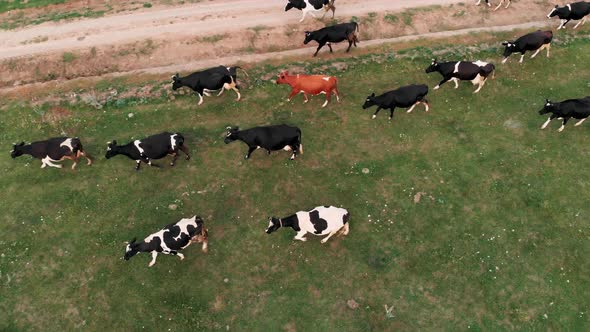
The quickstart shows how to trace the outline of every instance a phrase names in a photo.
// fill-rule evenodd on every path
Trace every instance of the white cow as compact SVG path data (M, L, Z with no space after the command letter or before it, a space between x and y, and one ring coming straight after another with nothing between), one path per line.
M279 218L273 217L269 219L269 225L265 232L269 234L277 230L281 227L291 227L298 233L294 238L295 240L306 241L305 234L310 233L320 236L329 235L322 239L320 243L325 243L329 238L341 231L343 235L349 234L349 226L348 221L350 215L346 209L330 206L319 206L310 211L300 211L290 216L283 218Z
M302 11L302 17L300 20L301 23L305 18L308 13L312 16L316 18L315 14L323 11L322 19L327 12L331 10L333 14L332 17L333 19L334 17L336 7L334 5L335 0L288 0L288 4L286 5L285 10L286 12L292 8L298 9Z

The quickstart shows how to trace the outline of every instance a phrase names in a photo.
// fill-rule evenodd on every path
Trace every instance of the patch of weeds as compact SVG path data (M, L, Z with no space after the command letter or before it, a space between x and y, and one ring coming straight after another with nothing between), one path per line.
M62 59L64 63L69 63L75 60L77 57L76 55L70 52L66 52L64 53L63 54Z
M152 4L148 2L144 3L143 2L143 7L146 8L151 8L152 6Z
M92 47L90 51L90 55L93 57L96 57L97 53L97 51L96 47Z
M409 11L407 11L402 13L401 12L402 22L407 26L412 26L414 13Z
M399 20L398 16L391 14L386 14L384 18L385 21L390 23L395 24L399 22Z
M198 40L202 42L211 43L215 43L220 41L226 38L227 36L227 34L215 34L215 35L203 37L199 38Z
M452 15L452 17L462 17L466 14L465 10L460 10L462 11L457 12Z

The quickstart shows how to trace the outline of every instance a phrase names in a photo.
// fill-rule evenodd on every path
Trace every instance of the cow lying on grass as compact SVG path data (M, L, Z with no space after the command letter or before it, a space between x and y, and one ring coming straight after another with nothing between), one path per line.
M124 155L136 161L136 170L140 170L141 161L153 167L161 167L153 162L150 160L162 159L168 155L172 155L173 159L169 165L174 166L180 150L186 155L186 160L190 159L189 151L184 142L184 137L179 133L175 133L163 132L140 140L136 140L128 144L119 146L115 140L107 143L107 150L105 158L108 159L120 154Z
M315 95L322 94L326 94L326 100L322 106L322 108L327 106L331 99L332 94L335 94L338 102L340 101L337 85L338 82L336 77L323 75L302 75L304 74L291 75L286 71L279 73L276 83L279 84L286 84L290 85L292 90L286 101L291 101L294 96L300 93L304 93L304 103L309 102L308 94Z
M478 93L485 84L489 76L494 75L495 67L493 64L481 61L472 62L458 61L439 63L434 59L430 66L426 69L426 73L439 72L443 77L440 83L434 87L434 90L439 89L441 85L450 80L455 83L455 90L459 87L458 80L467 80L471 81L473 85L478 85L478 87L473 93Z
M88 166L92 164L92 160L89 155L87 155L83 148L79 138L60 137L58 138L53 138L43 141L39 141L28 144L22 142L18 144L14 144L11 152L11 156L13 159L24 154L28 154L35 158L40 159L42 163L41 168L45 168L47 166L59 168L64 166L53 163L67 159L71 159L74 163L71 167L74 171L80 157L81 156L86 157Z
M273 151L283 150L292 152L291 160L295 159L298 153L303 154L303 147L301 143L301 131L299 128L286 125L280 125L256 127L244 130L239 130L239 127L227 127L226 137L223 141L228 144L236 140L240 140L247 144L249 148L247 153L244 159L249 159L252 152L261 148L266 150L269 155Z
M322 20L328 11L332 10L332 19L334 18L336 6L335 8L334 4L335 0L289 0L285 8L285 11L289 11L290 9L295 8L302 11L302 17L299 22L302 22L305 18L308 13L315 18L315 13L323 11Z
M269 219L269 224L266 230L266 234L270 234L282 227L289 227L296 231L297 235L294 238L295 240L306 241L305 234L310 233L319 236L329 235L322 239L320 243L324 243L332 236L340 232L344 235L348 235L349 231L349 225L348 223L350 215L346 209L330 206L319 206L310 211L300 211L294 214L284 218L279 218L273 217Z
M183 261L184 255L178 252L193 243L202 243L202 252L208 252L208 231L204 226L203 220L196 215L191 218L185 218L174 224L170 224L166 226L159 231L148 236L141 242L136 242L136 237L127 244L124 259L128 260L132 257L141 252L147 252L151 253L152 257L149 267L151 267L155 264L158 253L176 255Z
M553 35L552 31L540 31L540 30L525 35L514 41L506 41L501 44L505 47L502 64L506 63L511 54L516 53L521 53L521 57L519 63L522 63L526 52L529 51L535 51L531 57L534 58L541 50L546 49L548 58L550 55L550 51Z
M429 112L429 105L425 97L428 93L428 86L424 85L409 85L385 93L379 96L375 96L375 94L368 96L363 106L363 110L376 105L377 109L371 118L376 119L378 112L382 109L390 109L389 121L393 118L394 111L396 107L405 108L411 107L406 113L411 113L415 106L423 103L425 106L425 111Z
M566 124L570 118L581 119L574 125L579 127L590 115L590 96L579 99L571 99L555 103L547 99L543 109L539 111L540 115L551 113L551 115L546 122L542 125L541 129L545 129L554 118L562 119L562 126L557 130L561 133L564 129Z

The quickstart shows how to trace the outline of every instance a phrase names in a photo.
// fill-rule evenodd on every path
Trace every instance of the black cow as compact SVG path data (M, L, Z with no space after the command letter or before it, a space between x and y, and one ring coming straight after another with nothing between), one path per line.
M315 57L323 46L327 44L332 54L333 51L330 43L338 43L347 40L349 43L346 53L350 51L352 45L357 46L358 39L359 27L356 22L351 22L349 23L343 23L330 26L314 31L305 31L305 37L304 44L307 44L314 39L319 45L313 56Z
M541 129L545 129L554 118L562 119L562 126L557 130L560 132L564 130L566 124L570 118L582 119L576 123L575 126L581 125L590 115L590 96L579 99L571 99L555 103L547 99L543 109L539 111L540 115L551 113L551 115L546 122L542 125Z
M106 160L120 154L127 156L131 159L136 160L137 164L135 169L139 170L142 161L150 166L161 167L150 160L155 160L163 158L168 155L172 155L173 159L170 165L174 166L178 156L179 150L186 154L186 160L190 159L189 151L184 142L184 137L179 133L175 133L163 132L140 140L136 140L128 144L119 146L115 140L107 143Z
M65 159L69 159L73 161L72 170L74 170L78 162L80 156L84 156L87 160L88 165L92 165L92 160L88 154L83 149L80 139L76 137L75 138L65 137L60 137L56 138L51 138L47 140L34 142L26 145L22 142L18 144L14 144L11 152L11 156L13 159L22 155L27 154L42 161L41 169L49 166L59 168L63 168L63 165L54 164L53 162L63 161Z
M308 13L314 17L315 17L315 12L323 11L322 19L327 12L331 10L333 14L332 17L333 19L334 17L336 7L334 5L335 0L289 0L285 8L285 11L289 11L290 9L295 8L302 11L302 17L300 20L301 23L305 18Z
M560 8L557 4L554 8L547 16L549 18L557 16L561 19L561 23L557 30L564 28L567 23L572 20L582 20L574 26L575 30L579 25L584 24L586 20L586 16L590 14L590 2L582 1L578 2L572 3Z
M362 107L365 109L376 105L377 109L372 117L374 120L377 116L377 113L382 109L390 109L390 115L389 119L391 120L393 116L394 110L396 107L405 108L411 107L406 113L410 113L418 104L424 103L425 107L425 111L429 112L429 105L425 97L428 93L428 86L424 85L409 85L385 93L379 96L375 96L375 93L367 97L366 101Z
M269 224L265 232L270 234L282 227L290 227L297 232L294 240L306 241L305 234L310 233L319 236L329 235L321 240L321 243L325 243L329 238L340 232L344 235L348 235L349 231L349 220L350 216L349 212L345 209L332 206L319 206L310 211L299 211L294 214L284 218L270 217Z
M191 218L185 218L176 223L167 225L159 231L150 235L141 242L135 242L136 238L127 243L124 259L128 260L132 257L141 252L151 252L152 258L149 267L155 264L158 253L177 255L183 261L184 255L178 252L193 243L203 243L202 248L203 252L208 252L208 231L204 226L203 220L198 215Z
M495 11L499 9L501 7L505 0L500 0L499 4L497 6L494 10ZM511 0L507 0L507 4L505 8L508 9L511 3ZM491 4L489 0L485 0L486 5L489 7L491 7ZM479 1L475 4L478 6L479 6L482 0L477 0Z
M203 95L208 96L211 91L221 90L218 95L219 96L226 90L234 90L237 95L237 102L242 98L237 83L237 70L241 67L229 67L219 66L193 73L184 77L179 77L178 73L172 77L173 82L172 89L176 90L181 87L185 86L191 88L200 98L198 105L203 104Z
M439 63L434 59L430 66L426 69L426 73L439 72L443 77L440 83L434 87L434 90L439 89L441 85L450 80L454 81L455 85L455 89L459 87L458 80L470 80L473 85L478 85L478 87L473 93L478 93L485 84L490 74L494 77L495 65L481 61L472 62L458 61Z
M227 131L224 143L228 144L236 140L242 141L248 145L249 149L244 159L248 159L253 151L260 148L265 149L270 156L271 151L284 150L293 152L291 160L295 159L298 153L303 154L303 147L301 143L301 131L299 128L290 126L284 124L282 125L266 126L256 127L240 131L238 127L227 127Z
M552 31L543 31L539 30L525 35L519 38L515 41L506 41L501 44L505 46L503 63L506 63L510 55L514 53L521 53L521 57L519 63L522 63L525 55L526 51L536 51L530 58L534 58L542 49L547 49L547 57L550 57L550 51L553 35Z

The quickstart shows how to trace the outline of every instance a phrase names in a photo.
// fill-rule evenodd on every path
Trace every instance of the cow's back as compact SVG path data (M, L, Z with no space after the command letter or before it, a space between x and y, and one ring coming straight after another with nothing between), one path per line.
M331 91L337 84L337 80L335 77L323 75L301 75L297 78L296 83L297 87L307 93L314 94L314 95L323 92Z

